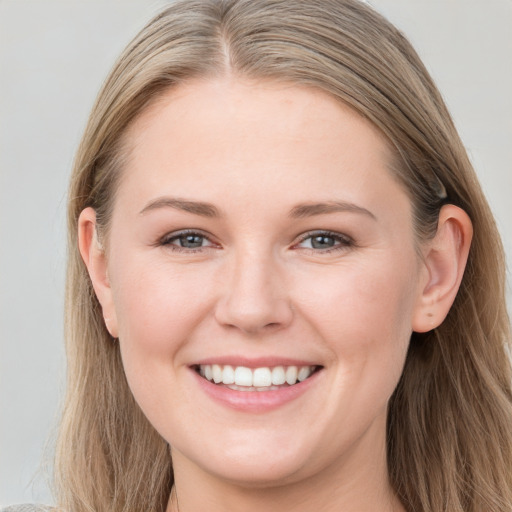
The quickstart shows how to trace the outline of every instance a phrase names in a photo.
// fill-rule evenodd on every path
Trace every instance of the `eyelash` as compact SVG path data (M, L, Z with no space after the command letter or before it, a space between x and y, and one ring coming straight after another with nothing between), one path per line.
M164 236L160 241L158 245L169 247L173 252L197 253L211 248L215 248L216 244L211 241L208 235L198 230L186 230ZM296 249L301 244L308 240L317 237L332 238L336 245L325 249L310 247L311 248L303 247L302 249L315 254L323 254L346 250L355 245L354 241L346 235L330 231L320 230L306 232L301 236L298 242L294 244L292 248ZM211 245L190 248L182 247L173 243L181 238L188 236L192 236L199 237L210 242Z
M216 247L214 243L210 241L209 235L206 234L198 230L186 230L166 235L161 239L158 245L165 246L169 247L172 250L177 252L196 253L212 247ZM178 240L181 238L187 236L194 236L199 237L210 242L212 244L208 246L203 246L196 248L191 248L181 247L172 243L173 242Z
M346 235L331 231L317 230L308 232L301 236L299 242L293 245L295 247L309 239L313 239L316 237L332 238L338 244L331 247L322 249L310 248L302 248L313 253L322 253L322 254L346 250L355 245L353 239Z

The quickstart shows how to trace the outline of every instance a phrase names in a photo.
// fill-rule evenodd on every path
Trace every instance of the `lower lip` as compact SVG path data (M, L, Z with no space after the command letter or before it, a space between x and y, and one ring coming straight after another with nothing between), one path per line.
M315 384L323 370L318 370L305 380L294 385L283 387L277 390L261 391L241 391L233 390L223 386L217 385L200 376L195 370L191 369L194 374L199 386L209 397L223 405L240 411L256 413L266 412L280 407L294 400L302 395Z

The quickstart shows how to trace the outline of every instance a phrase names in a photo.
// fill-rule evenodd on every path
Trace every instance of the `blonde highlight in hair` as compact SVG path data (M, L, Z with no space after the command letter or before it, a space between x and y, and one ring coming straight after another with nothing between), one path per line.
M166 90L188 80L227 74L256 79L278 80L319 88L358 111L382 131L397 155L393 171L408 192L414 209L417 236L422 240L435 234L440 207L448 201L464 209L473 221L474 238L461 288L449 315L439 328L426 334L413 333L403 375L388 407L388 465L391 483L407 511L446 512L509 512L512 508L512 413L511 372L506 348L510 340L510 327L505 304L505 268L503 251L495 223L464 148L441 97L421 61L404 36L377 13L358 0L183 0L173 3L143 29L122 54L97 98L77 154L69 194L69 250L66 303L66 332L68 363L67 395L57 453L55 484L60 507L67 512L165 511L173 480L170 448L144 417L127 386L118 346L105 327L100 306L79 253L77 239L78 216L85 207L94 207L102 233L107 232L117 187L129 151L124 136L131 123Z

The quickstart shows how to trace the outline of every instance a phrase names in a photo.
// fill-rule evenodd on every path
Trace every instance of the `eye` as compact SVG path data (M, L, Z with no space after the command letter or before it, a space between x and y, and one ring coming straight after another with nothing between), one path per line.
M304 234L300 241L295 247L313 250L320 252L329 252L333 250L342 250L353 245L353 242L351 238L343 234L324 231L317 231Z
M209 239L206 235L195 231L182 231L182 232L166 235L161 241L161 245L168 246L175 250L199 250L207 247L211 247L215 245Z

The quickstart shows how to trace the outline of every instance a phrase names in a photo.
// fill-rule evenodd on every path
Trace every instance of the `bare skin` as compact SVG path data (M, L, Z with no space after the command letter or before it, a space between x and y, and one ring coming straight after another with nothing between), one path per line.
M471 237L471 224L465 213L450 204L442 208L437 237L419 246L413 230L410 199L388 170L391 155L386 141L368 121L324 93L309 88L266 82L244 82L233 77L185 84L167 93L135 122L128 135L131 152L116 199L106 251L95 237L95 212L89 208L80 217L80 246L111 334L119 339L126 375L133 394L150 422L172 447L177 492L169 500L168 511L196 511L399 512L404 510L388 482L384 428L388 401L400 378L411 332L429 330L443 322L459 287ZM303 382L266 391L238 390L209 380L200 373L208 366L225 363L250 368L302 365L314 370Z

